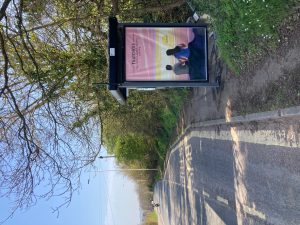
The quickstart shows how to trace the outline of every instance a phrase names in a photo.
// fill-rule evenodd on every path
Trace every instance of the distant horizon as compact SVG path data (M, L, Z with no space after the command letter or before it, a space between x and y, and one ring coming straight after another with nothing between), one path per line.
M48 201L44 199L38 200L36 205L26 210L18 210L11 219L9 219L2 225L28 225L24 221L31 225L63 225L67 224L78 225L129 225L127 224L138 225L142 221L141 210L138 197L136 190L136 184L124 174L120 172L99 173L95 172L83 172L81 179L81 188L75 192L69 207L62 207L59 212L59 216L57 219L57 214L53 213L51 208L57 206L61 201L60 197L52 198ZM118 167L113 157L106 159L97 159L96 165L99 170L117 169ZM9 208L11 205L9 198L1 198L0 207L0 221L4 220L9 214ZM105 148L101 153L107 155ZM124 189L126 189L126 194L124 197Z

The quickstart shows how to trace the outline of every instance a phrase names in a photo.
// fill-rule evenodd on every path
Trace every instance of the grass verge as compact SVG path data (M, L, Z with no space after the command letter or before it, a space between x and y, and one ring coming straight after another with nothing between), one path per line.
M168 150L169 150L168 146L169 146L171 138L171 136L177 123L179 116L181 110L186 99L188 95L188 90L186 89L175 89L166 93L168 101L168 103L165 107L160 110L160 114L159 116L161 125L161 129L159 131L157 136L156 137L156 144L159 157L158 166L163 170L165 158Z
M197 8L201 13L205 13L211 16L211 21L217 36L217 44L221 56L232 71L239 73L243 70L250 64L259 60L266 52L275 48L281 40L279 39L278 28L291 9L296 4L296 0L213 0L209 1L203 0L193 0L193 2Z
M144 225L158 225L158 219L157 215L155 211L151 211L153 212L149 213L146 215Z

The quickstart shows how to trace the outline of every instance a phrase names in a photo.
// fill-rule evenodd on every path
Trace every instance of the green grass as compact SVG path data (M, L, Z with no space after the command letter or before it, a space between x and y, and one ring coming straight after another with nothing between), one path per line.
M237 73L241 72L248 64L254 62L263 56L267 51L275 48L280 41L278 37L278 27L287 15L291 7L295 4L295 0L213 0L209 1L205 0L192 0L201 13L205 13L210 15L213 28L217 36L217 44L221 56L230 68Z
M144 225L157 225L158 223L158 219L157 215L155 211L152 212L147 214L145 220Z
M159 116L161 125L161 127L160 131L156 137L156 141L157 149L159 157L158 163L161 169L163 169L164 162L168 149L170 142L171 137L173 133L179 117L179 114L188 95L188 90L186 89L175 89L167 91L166 92L165 94L168 99L168 103L165 107L161 109Z

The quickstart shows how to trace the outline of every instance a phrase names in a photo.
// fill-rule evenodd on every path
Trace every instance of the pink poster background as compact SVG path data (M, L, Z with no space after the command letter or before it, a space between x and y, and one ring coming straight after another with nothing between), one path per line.
M189 80L189 74L176 75L172 70L166 70L166 65L173 65L178 61L175 57L166 55L166 50L173 48L177 45L184 43L186 45L193 40L194 36L191 28L167 28L145 27L126 27L125 34L125 46L126 64L125 62L126 70L126 81L150 81L183 80Z

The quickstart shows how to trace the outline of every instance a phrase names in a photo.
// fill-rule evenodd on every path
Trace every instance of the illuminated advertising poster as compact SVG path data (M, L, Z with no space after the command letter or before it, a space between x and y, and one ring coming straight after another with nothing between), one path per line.
M196 80L203 81L207 80L207 60L206 27L125 27L125 81L187 81Z

